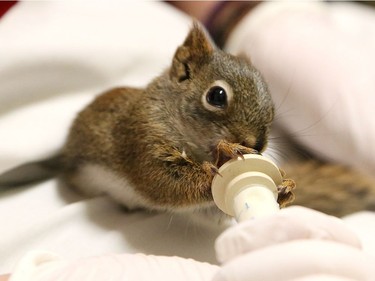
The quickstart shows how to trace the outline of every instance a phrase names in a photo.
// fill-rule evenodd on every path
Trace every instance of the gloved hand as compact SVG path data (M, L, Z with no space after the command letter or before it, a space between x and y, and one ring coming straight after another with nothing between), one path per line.
M234 280L238 281L251 280L273 281L338 280L373 280L375 275L374 263L375 258L363 252L357 238L344 224L340 219L303 207L291 207L282 210L275 215L259 219L247 221L231 228L224 232L216 241L216 248L218 260L223 264L213 279L215 281Z
M303 281L322 280L372 280L375 275L375 258L364 253L360 248L360 244L355 235L347 229L341 220L303 207L291 207L282 210L276 214L271 216L244 222L228 229L217 239L216 248L218 259L223 265L218 266L178 257L169 257L138 254L108 255L100 257L87 258L72 262L67 262L47 253L31 253L22 260L10 281L85 280L161 280L165 281L172 280L216 281L231 280L273 280Z

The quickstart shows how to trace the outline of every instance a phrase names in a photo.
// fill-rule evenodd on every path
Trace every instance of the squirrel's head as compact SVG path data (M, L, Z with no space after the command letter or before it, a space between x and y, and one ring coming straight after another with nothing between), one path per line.
M223 139L230 142L234 142L262 151L265 147L270 126L274 116L274 107L266 85L260 74L252 65L249 59L228 54L218 49L200 26L196 22L183 43L176 51L169 73L169 92L173 97L174 107L178 109L178 117L176 121L182 124L187 143L196 146L195 150L203 150L207 155L218 142Z

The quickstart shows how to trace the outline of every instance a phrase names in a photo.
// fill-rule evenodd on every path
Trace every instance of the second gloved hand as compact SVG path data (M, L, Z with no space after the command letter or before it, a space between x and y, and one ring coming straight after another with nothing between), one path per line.
M374 264L375 258L364 253L361 249L357 236L349 230L340 219L309 209L301 207L291 207L282 210L277 214L264 218L246 221L225 231L217 240L216 249L218 258L223 264L214 279L215 281L234 280L290 281L305 280L371 280L375 274Z

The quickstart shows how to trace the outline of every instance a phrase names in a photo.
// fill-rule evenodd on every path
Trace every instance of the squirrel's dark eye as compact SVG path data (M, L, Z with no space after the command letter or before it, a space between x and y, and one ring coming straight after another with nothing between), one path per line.
M212 112L224 112L230 105L233 98L233 91L230 85L226 81L222 80L217 80L202 94L201 99L202 103L205 108L206 109Z
M225 90L221 87L219 86L215 86L211 88L210 88L207 93L206 96L206 101L211 105L216 107L223 108L227 105L227 94Z

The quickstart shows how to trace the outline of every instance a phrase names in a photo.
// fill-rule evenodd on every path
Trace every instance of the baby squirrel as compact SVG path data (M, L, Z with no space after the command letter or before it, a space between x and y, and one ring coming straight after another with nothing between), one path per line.
M170 68L147 85L145 89L119 88L108 91L100 96L79 114L73 125L62 153L64 170L63 177L69 184L88 194L107 193L129 208L143 207L149 209L169 210L197 208L212 205L211 182L220 165L229 158L236 158L245 153L255 153L264 149L274 113L273 103L261 75L246 59L232 56L216 48L203 29L196 22L184 42L176 51ZM289 185L282 188L285 195L285 187L293 190L293 183L286 181ZM291 195L282 197L285 202L291 199Z
M198 23L194 23L183 44L177 48L170 67L147 85L145 89L127 88L117 88L100 95L77 116L61 154L52 161L44 163L57 165L61 176L68 184L89 195L107 194L130 209L141 208L160 210L190 210L214 206L211 191L211 182L219 167L226 161L246 153L257 153L263 151L266 145L270 126L274 116L274 106L266 85L260 74L246 58L233 56L218 49ZM279 202L282 206L294 197L291 191L295 186L293 180L284 180L280 187Z

